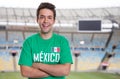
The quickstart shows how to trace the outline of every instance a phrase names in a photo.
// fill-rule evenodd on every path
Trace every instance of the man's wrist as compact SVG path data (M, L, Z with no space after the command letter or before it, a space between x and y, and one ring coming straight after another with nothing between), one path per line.
M38 69L40 69L40 63L33 63L32 67Z

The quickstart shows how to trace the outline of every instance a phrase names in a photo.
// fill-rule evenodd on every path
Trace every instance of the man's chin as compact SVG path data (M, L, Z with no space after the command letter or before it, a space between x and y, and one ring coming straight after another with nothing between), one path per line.
M42 34L48 34L50 32L48 31L44 32L46 31L42 31Z

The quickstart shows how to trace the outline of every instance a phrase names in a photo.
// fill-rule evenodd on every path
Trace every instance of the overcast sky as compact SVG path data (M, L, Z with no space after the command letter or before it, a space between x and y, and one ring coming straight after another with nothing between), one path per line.
M60 9L73 8L94 8L109 7L120 7L120 0L0 0L0 7L12 7L27 8L37 8L40 3L43 2L50 2L56 5L56 8Z

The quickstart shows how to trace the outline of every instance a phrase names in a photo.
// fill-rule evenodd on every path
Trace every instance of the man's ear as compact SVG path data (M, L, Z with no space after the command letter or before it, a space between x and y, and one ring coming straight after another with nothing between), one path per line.
M56 21L57 20L54 20L54 24Z
M36 18L36 22L38 23L38 18Z

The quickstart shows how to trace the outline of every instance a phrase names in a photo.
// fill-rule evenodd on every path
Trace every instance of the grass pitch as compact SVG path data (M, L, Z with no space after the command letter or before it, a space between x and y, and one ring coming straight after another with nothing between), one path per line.
M66 77L66 79L120 79L120 74L104 73L100 72L71 72L69 76ZM28 79L23 77L22 77L20 73L21 72L0 72L0 79Z
M69 76L68 75L67 79L120 79L120 74L107 73L97 72L71 72Z

